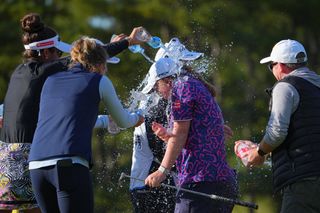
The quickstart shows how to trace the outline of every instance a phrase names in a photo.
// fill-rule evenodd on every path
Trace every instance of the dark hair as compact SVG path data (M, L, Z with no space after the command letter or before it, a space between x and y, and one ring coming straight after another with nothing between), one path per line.
M25 45L38 41L39 41L51 38L57 35L57 32L53 29L49 27L46 26L42 21L39 15L35 13L31 13L26 15L20 20L23 33L22 36L22 43ZM42 60L41 56L41 51L40 49L40 54L38 50L25 50L23 54L23 56L26 60L31 59L35 60L40 61ZM52 48L47 48L51 51L55 51L58 50L54 47L50 47Z
M213 97L215 97L217 93L216 91L216 87L212 84L210 83L206 80L205 80L203 76L202 76L198 73L193 70L191 66L185 65L181 68L186 71L199 80L204 84L209 91Z

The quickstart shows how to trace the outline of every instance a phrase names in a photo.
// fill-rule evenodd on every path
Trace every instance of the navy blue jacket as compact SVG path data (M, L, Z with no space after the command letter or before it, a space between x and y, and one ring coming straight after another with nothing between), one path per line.
M278 82L286 82L295 87L299 94L300 100L298 108L292 115L290 119L290 123L287 136L284 142L272 152L273 180L275 192L288 185L308 177L316 176L320 176L320 89L316 86L301 77L289 76Z
M68 156L79 156L91 162L91 144L92 132L98 113L98 108L100 100L99 87L100 80L102 76L96 73L92 73L85 70L79 63L67 72L61 72L48 77L43 87L40 104L39 119L32 144L29 161L42 160L59 157Z

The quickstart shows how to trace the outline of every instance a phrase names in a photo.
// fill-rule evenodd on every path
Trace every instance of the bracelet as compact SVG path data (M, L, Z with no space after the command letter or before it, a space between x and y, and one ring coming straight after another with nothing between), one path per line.
M266 155L267 153L263 151L260 147L260 145L257 146L257 151L260 157L261 156L262 157Z
M170 171L161 165L160 165L158 169L160 172L166 175L167 175L171 172Z

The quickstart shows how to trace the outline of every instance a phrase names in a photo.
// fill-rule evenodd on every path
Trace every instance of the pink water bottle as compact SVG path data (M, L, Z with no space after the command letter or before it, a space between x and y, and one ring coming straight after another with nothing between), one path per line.
M248 162L248 156L246 156L247 152L251 149L256 148L257 146L256 144L249 141L243 140L238 140L240 141L236 141L234 149L235 150L235 154L239 157L244 165L247 166Z

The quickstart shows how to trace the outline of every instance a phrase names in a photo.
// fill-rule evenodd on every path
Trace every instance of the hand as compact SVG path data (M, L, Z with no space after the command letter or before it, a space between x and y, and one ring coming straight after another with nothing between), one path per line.
M165 142L169 142L168 141L171 136L170 132L169 134L166 128L164 127L163 126L163 125L156 122L153 122L152 125L152 130L153 130L155 135Z
M126 38L128 36L122 33L118 35L115 35L111 38L110 43L120 41Z
M159 187L162 181L164 181L166 179L166 175L161 172L158 170L154 172L148 176L145 180L145 184L151 187Z
M242 163L246 166L248 166L249 151L258 149L257 148L257 144L254 143L248 140L240 140L235 142L234 151L238 158L239 157L241 159ZM249 165L250 167L250 164Z
M249 167L258 166L263 164L265 160L265 157L264 156L260 156L257 151L257 149L251 149L245 154L247 154L248 160L247 167Z
M137 35L141 30L145 30L144 29L143 27L135 27L132 31L130 35L130 36L127 37L127 38L129 42L129 46L137 44L141 44L144 42L137 39Z
M245 150L241 150L240 156L238 156L243 162L246 167L250 167L262 165L264 163L265 159L265 157L260 156L257 151L257 144L252 142L253 141L245 140L239 140L235 142L234 150L237 155L238 150L238 146L243 145Z
M227 125L222 126L224 127L224 134L225 140L228 140L232 138L233 136L233 132L231 128Z

